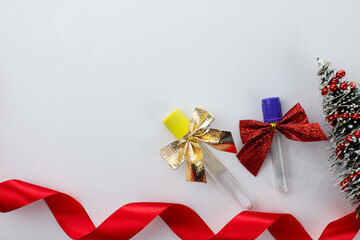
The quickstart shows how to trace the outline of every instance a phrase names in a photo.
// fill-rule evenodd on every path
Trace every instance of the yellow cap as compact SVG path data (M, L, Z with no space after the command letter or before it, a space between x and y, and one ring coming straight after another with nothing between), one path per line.
M171 113L167 118L163 120L163 122L170 132L178 139L182 138L184 136L188 133L189 129L189 121L183 113L178 109L177 109Z

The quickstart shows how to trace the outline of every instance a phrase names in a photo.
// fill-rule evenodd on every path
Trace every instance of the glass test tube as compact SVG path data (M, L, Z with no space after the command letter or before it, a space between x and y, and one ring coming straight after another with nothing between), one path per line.
M270 149L270 154L272 158L273 167L274 171L275 185L276 189L281 192L288 192L287 179L287 172L286 165L283 152L281 140L282 136L276 131L276 125L274 125L274 131L275 131L273 140ZM273 98L262 99L262 105L264 120L264 122L275 123L282 119L282 113L280 100L277 96Z
M224 166L215 156L208 148L206 145L200 142L201 148L203 153L203 157L206 171L224 190L227 193L244 209L250 209L253 207L251 199L243 192L238 182ZM178 139L184 136L188 132L189 120L177 109L166 118L163 122L173 135Z
M239 183L217 158L214 155L208 148L204 143L200 143L203 154L204 161L206 172L208 172L213 179L236 201L239 205L245 209L250 209L253 207L252 202L248 196L243 192Z
M285 159L284 159L281 140L282 136L281 137L279 133L275 132L272 144L271 143L270 153L272 160L274 172L276 189L281 192L286 192L288 191L287 182L287 175Z

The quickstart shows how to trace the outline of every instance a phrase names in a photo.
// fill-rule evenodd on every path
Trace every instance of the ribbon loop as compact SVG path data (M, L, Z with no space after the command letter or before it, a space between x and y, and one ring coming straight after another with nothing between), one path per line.
M186 180L193 182L206 182L205 168L204 166L202 150L199 142L202 142L211 146L218 150L227 152L236 153L236 148L231 133L226 131L222 131L215 129L209 129L207 128L214 119L214 116L204 110L196 107L189 124L189 132L182 138L173 142L160 150L161 155L173 170L182 165L185 160L187 161L186 174Z
M242 141L245 144L238 154L236 155L240 161L254 176L256 176L262 165L270 149L273 137L276 131L279 132L287 138L291 140L307 142L328 140L318 123L309 123L306 113L298 102L294 107L289 110L279 122L275 123L264 123L252 120L240 120L240 133Z

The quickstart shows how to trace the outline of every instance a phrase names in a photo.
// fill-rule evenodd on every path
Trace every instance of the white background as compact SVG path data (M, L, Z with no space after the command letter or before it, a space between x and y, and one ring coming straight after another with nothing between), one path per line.
M217 232L242 209L222 192L210 178L208 184L186 183L184 166L173 172L158 153L158 149L175 140L160 121L177 107L189 117L195 107L202 107L216 116L212 127L232 131L238 150L242 146L237 123L241 119L262 120L261 98L276 96L281 98L284 113L299 101L304 107L311 122L320 122L324 127L316 64L316 56L332 60L336 67L346 69L348 79L355 81L360 77L359 1L283 1L279 0L243 1L214 1L210 0L158 1L75 0L41 1L0 0L0 181L17 178L68 193L81 202L97 226L123 204L139 201L177 202L191 207L203 218L213 231ZM318 238L328 223L350 212L338 191L327 168L328 143L304 143L285 140L284 144L289 168L289 193L281 194L274 190L271 161L267 158L256 179L246 170L233 154L213 151L255 201L254 211L285 212L295 215L313 238ZM43 200L13 212L0 215L0 239L44 239L60 240L69 239L59 227ZM178 239L161 220L157 219L134 239ZM266 232L260 239L272 239Z

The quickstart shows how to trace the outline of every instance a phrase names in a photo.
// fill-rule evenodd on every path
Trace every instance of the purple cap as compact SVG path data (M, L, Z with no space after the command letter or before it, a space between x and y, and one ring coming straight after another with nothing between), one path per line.
M282 112L281 105L279 97L271 97L273 98L268 98L262 99L262 106L264 122L277 122L281 120L282 118Z

